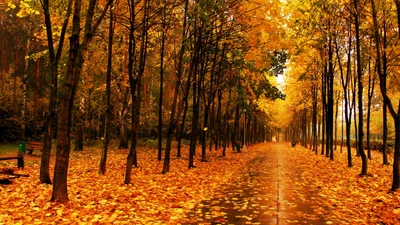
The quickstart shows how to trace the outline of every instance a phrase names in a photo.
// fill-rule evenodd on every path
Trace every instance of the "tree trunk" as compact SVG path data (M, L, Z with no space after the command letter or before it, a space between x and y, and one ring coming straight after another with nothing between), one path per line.
M388 142L387 144L388 136L388 128L387 111L387 105L384 100L383 109L383 138L382 136L383 142L383 150L382 148L383 154L383 164L385 165L389 165L388 156L387 157ZM385 86L387 85L385 84L384 84ZM382 78L381 81L382 83Z
M237 137L240 132L238 132L239 130L239 121L240 117L239 108L239 104L237 104L236 107L235 114L235 118L233 130L231 138L232 140L232 151L235 151L235 148L239 153L240 151L240 149L236 149L236 143L239 143L241 138Z
M317 153L318 151L318 142L317 125L317 91L315 85L312 86L314 86L313 93L313 103L312 120L312 126L313 144L313 151Z
M396 11L397 17L398 29L397 29L399 37L400 39L400 0L394 0L396 5Z
M329 37L328 44L328 73L327 84L328 94L327 125L327 147L326 151L328 157L329 155L330 159L330 160L334 160L333 145L333 141L334 127L333 129L334 121L334 78L333 57L332 37Z
M322 75L322 122L322 146L321 155L325 155L325 136L327 128L326 119L326 110L327 106L326 99L326 87L327 81L326 83L327 77L327 70L326 65L324 65L324 69Z
M380 85L381 93L386 104L394 120L395 124L395 143L394 152L393 173L392 186L391 190L393 191L397 190L400 186L400 99L398 105L398 109L397 114L395 111L391 101L387 95L386 88L386 73L384 73L382 64L380 44L381 44L380 37L379 32L380 34L379 28L376 9L374 0L370 0L371 4L372 12L374 27L374 34L376 42L377 64L377 68L380 79ZM399 34L400 36L400 29ZM400 27L400 22L399 25Z
M395 120L395 143L394 150L393 169L393 175L392 186L391 190L394 191L396 191L400 186L400 115L398 112ZM398 111L399 113L400 111L400 99L398 106L399 105Z
M358 129L358 146L359 152L361 156L362 162L362 167L361 174L359 175L366 176L367 174L367 158L365 152L363 148L363 139L364 135L363 130L363 100L362 102L363 94L362 68L361 61L361 43L360 32L359 28L360 28L359 16L358 14L360 9L359 8L358 3L359 5L359 0L354 0L354 7L356 11L355 15L355 19L354 24L355 22L356 38L356 48L357 58L356 56L357 64L358 89L358 111L359 115L358 116L359 120Z
M371 103L374 92L375 73L372 73L371 68L370 61L369 63L369 67L368 88L368 93L367 114L367 147L368 157L370 160L372 159L370 145L370 126L371 108Z
M26 109L27 87L26 83L28 76L28 60L25 59L24 62L24 71L23 75L21 88L22 90L22 98L21 117L20 137L21 142L22 141L25 142L26 140ZM27 48L29 52L29 45L30 41L28 39L27 44Z
M193 102L192 104L193 110L191 129L190 145L189 154L189 161L188 168L194 168L194 154L195 156L197 138L199 134L198 126L198 122L200 106L199 102L200 96L201 77L198 76L203 72L200 69L200 74L198 68L200 61L200 51L202 47L202 28L196 26L196 22L195 20L194 28L194 32L195 32L194 36L195 40L194 49L194 55L190 67L190 73L193 74L193 96L192 94Z
M73 17L72 34L70 38L70 42L69 59L67 63L67 69L65 81L63 87L58 118L58 131L56 159L54 173L54 179L52 196L51 201L68 202L67 181L67 176L69 159L70 149L70 132L74 94L75 86L74 88L75 80L75 69L79 58L80 46L79 42L80 26L81 0L76 0L74 3L74 10Z
M85 115L85 97L81 97L81 99L79 102L79 106L78 110L77 115L75 113L75 117L77 121L75 133L74 144L75 146L74 151L79 151L83 150L84 131Z
M109 29L108 52L108 60L107 64L106 83L106 89L105 93L106 97L106 107L105 118L104 139L103 146L101 155L99 173L104 175L106 171L106 164L108 151L109 141L110 141L111 117L111 83L112 63L113 51L112 47L113 43L114 27L114 22L113 15L114 17L114 12L113 1L111 4L109 16L110 16L109 21Z
M169 124L167 131L165 155L162 174L169 172L170 166L170 155L172 139L173 134L177 127L179 114L179 112L177 116L175 121L175 115L176 113L179 94L179 89L182 77L183 71L183 57L185 52L186 34L186 24L187 22L186 17L188 6L188 0L185 0L185 13L182 30L182 37L181 48L179 53L178 64L178 68L176 73L176 77L174 94ZM177 157L181 157L180 151L180 147L178 147ZM164 8L164 17L165 15L165 6ZM184 98L187 99L187 96ZM166 4L166 2L163 3Z
M163 123L162 119L163 113L162 107L163 109L163 92L164 62L165 37L166 27L166 1L164 1L162 21L161 41L160 60L160 84L159 93L160 91L159 98L158 119L158 153L157 158L160 162L162 159L162 140L163 134L162 136L163 130Z
M128 88L125 88L124 92L123 96L124 95L123 99L124 99L121 104L121 108L120 112L118 116L120 132L120 137L119 142L118 149L128 149L129 147L128 143L129 141L128 133L128 129L126 121L126 117L129 106L128 100L129 90Z
M386 24L382 27L384 28L383 47L386 50L382 52L382 61L381 65L382 73L382 79L380 79L380 81L385 88L380 90L385 91L385 96L386 94L387 80L388 60L387 54L386 53L387 45ZM387 154L387 150L388 146L387 142L388 138L387 108L387 104L385 100L384 102L383 107L383 117L384 115L383 122L383 164L385 165L389 165ZM399 1L396 0L397 11L399 14ZM399 31L399 36L400 34L400 29ZM400 18L399 16L398 19Z
M92 26L92 20L96 4L96 0L90 0L86 16L85 29L85 35L82 44L79 43L80 25L81 0L76 0L74 3L74 8L72 29L72 33L70 40L69 59L68 57L66 76L61 97L59 114L58 119L58 131L56 159L54 175L53 191L51 201L57 201L64 202L68 201L67 182L67 176L70 148L70 131L72 120L72 111L76 89L79 81L85 54L87 53L87 48L93 36L105 14L109 6L109 1L93 27ZM61 54L59 46L59 50L57 54Z
M334 147L335 152L337 149L337 134L338 120L338 116L339 106L338 108L340 96L340 92L338 91L336 102L335 117L335 122L334 124L335 130Z
M230 101L229 101L231 97L231 86L229 86L228 99L228 101L226 105L225 114L224 122L223 131L222 133L224 138L223 139L223 147L222 156L226 156L227 141L228 143L229 141L229 130L228 126L229 114Z
M131 180L131 171L133 166L138 167L137 156L137 144L139 136L140 114L141 110L140 106L141 102L141 93L142 79L144 72L146 59L148 39L147 41L148 21L148 6L149 2L148 0L144 0L143 17L141 23L142 28L141 33L138 68L136 71L135 77L133 76L135 47L134 31L135 27L135 4L131 3L131 20L129 47L129 61L128 70L131 89L132 103L132 124L131 122L132 130L131 145L130 150L127 157L127 161L125 175L125 184L130 184Z
M222 114L223 109L222 102L222 96L223 92L222 88L219 88L218 91L218 98L216 118L213 122L215 127L216 132L215 133L215 150L217 150L223 147L223 143L225 138L224 139L222 135L225 133L224 124L224 118ZM229 100L227 104L228 106L229 102Z

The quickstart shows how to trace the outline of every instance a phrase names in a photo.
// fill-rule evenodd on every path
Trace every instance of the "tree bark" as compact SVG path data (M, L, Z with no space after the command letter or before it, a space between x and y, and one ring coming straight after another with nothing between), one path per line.
M355 25L356 37L356 53L357 57L356 58L357 66L358 88L358 114L359 112L358 119L359 123L358 124L358 145L359 153L361 156L362 161L362 165L361 176L366 176L368 167L367 166L367 158L365 152L363 148L363 139L364 135L363 130L363 94L363 83L362 79L363 75L362 73L361 56L361 43L360 32L359 11L360 11L359 6L359 0L354 0L354 7L356 11L354 21Z
M161 161L162 159L162 140L163 134L162 136L163 130L163 123L162 119L163 113L162 107L163 109L163 95L164 65L164 56L165 42L166 22L166 1L164 1L162 21L161 41L160 60L160 86L159 91L160 93L159 98L158 119L158 160Z
M106 106L105 119L104 138L102 151L101 155L99 173L104 175L106 171L106 163L107 159L108 149L110 138L111 114L111 81L112 65L113 49L114 23L114 13L113 0L111 0L111 5L109 15L110 16L109 21L109 29L108 52L108 57L106 77L106 89L105 93L106 97Z
M321 147L322 145L321 155L325 155L325 140L326 142L325 136L327 128L326 123L326 109L327 105L326 100L326 87L327 81L326 83L327 77L327 67L325 64L324 67L322 75L322 122L322 135L321 142L322 140Z
M53 131L53 126L55 122L56 116L58 84L58 67L61 56L65 34L68 23L69 18L71 14L72 8L72 0L68 0L68 6L66 16L64 20L61 32L59 44L57 51L57 53L55 52L53 38L52 26L49 8L49 0L44 0L42 6L44 13L44 17L46 28L47 41L49 52L49 66L50 64L49 74L51 82L50 100L47 112L45 118L44 143L42 152L40 172L40 182L43 183L51 184L51 181L49 172L49 168L51 152L51 143Z
M371 108L371 104L372 98L374 94L375 80L375 73L372 73L371 69L370 68L371 66L369 61L369 65L368 88L368 93L367 114L367 147L368 159L372 159L371 153L370 142L370 126Z
M109 1L106 5L102 13L98 18L96 23L92 28L92 20L96 3L96 0L92 0L89 2L85 25L85 35L81 45L79 36L81 28L80 27L81 0L75 0L73 17L72 32L70 39L70 47L66 75L60 102L60 110L58 114L58 129L57 148L54 175L53 191L51 201L57 201L64 202L68 201L67 182L67 177L70 148L70 130L72 123L72 111L76 89L79 81L85 54L87 53L87 48L95 33L109 6Z
M327 88L328 94L327 115L326 121L327 125L327 137L326 154L327 158L329 156L331 160L334 160L333 149L333 136L334 132L333 128L334 114L334 77L333 58L332 37L328 37L328 59Z
M400 99L398 105L398 109L397 113L395 111L391 101L387 95L385 83L386 75L383 71L382 64L380 44L381 44L379 32L379 28L376 9L374 0L370 0L372 11L373 20L374 28L374 36L376 41L377 65L378 74L380 79L380 85L381 93L386 104L394 120L395 124L395 144L394 151L393 172L392 185L391 190L393 191L397 190L400 186ZM399 34L400 36L400 29Z
M67 64L67 69L65 81L63 87L58 118L58 132L57 145L56 160L54 172L54 179L52 196L51 201L68 202L67 181L67 176L69 159L70 149L70 129L71 125L73 100L75 87L74 88L75 72L75 68L79 58L79 52L80 44L79 46L80 24L81 0L75 0L74 5L72 32L70 39L70 43L69 58Z
M135 4L131 3L131 20L129 48L129 72L128 70L131 89L132 101L132 124L131 122L132 130L131 145L130 150L127 157L127 161L125 175L125 184L130 184L131 180L131 172L133 166L138 167L137 158L137 144L139 136L140 114L141 110L140 106L141 102L141 93L142 79L144 72L146 59L148 39L147 41L148 21L148 8L149 0L144 0L143 16L141 24L141 39L139 53L139 61L137 74L134 78L133 73L133 65L135 45L134 41L135 13L134 9Z
M85 114L85 97L82 96L78 104L79 104L77 115L75 113L75 120L77 120L75 128L74 149L74 151L81 151L83 150L84 134Z
M229 86L228 99L228 101L226 105L225 114L224 122L223 131L222 133L224 138L223 139L223 147L222 156L226 156L226 152L227 144L229 141L229 126L228 122L229 118L229 113L230 101L229 101L231 97L231 86Z
M173 101L171 111L170 119L167 131L166 143L166 147L163 168L162 173L164 174L170 171L170 157L172 138L173 134L177 128L178 122L177 120L180 115L176 115L176 121L175 116L176 113L179 94L179 89L182 77L183 71L183 57L185 52L186 36L186 24L187 22L186 17L188 6L188 0L185 0L185 12L182 30L182 39L181 46L179 54L178 63L178 67L176 75L175 86ZM179 148L177 157L181 156ZM165 10L164 13L165 16Z

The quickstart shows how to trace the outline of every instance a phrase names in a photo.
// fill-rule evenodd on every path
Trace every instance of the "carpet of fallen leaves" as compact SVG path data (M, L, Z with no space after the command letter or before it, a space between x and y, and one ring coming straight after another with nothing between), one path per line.
M227 157L220 157L221 151L207 151L210 162L200 163L200 151L195 161L196 169L187 169L187 154L180 159L173 157L171 164L171 172L165 175L161 174L162 162L157 161L157 150L140 149L138 155L139 167L132 170L132 184L128 185L123 184L127 150L110 150L108 157L106 175L98 174L101 149L88 148L84 151L71 153L68 178L69 203L63 204L50 202L52 185L40 184L39 178L40 161L27 161L23 170L15 169L15 173L30 175L14 179L12 185L0 185L0 224L101 224L105 223L124 224L179 224L190 210L213 193L218 193L221 188L234 182L241 170L256 153L251 149L260 148L268 152L268 144L260 144L248 148L248 152L239 154L227 151ZM300 147L294 147L290 153L290 159L307 165L301 175L311 189L317 189L321 204L325 206L333 216L351 224L400 224L400 196L398 192L388 193L391 185L392 167L382 165L380 152L373 152L373 160L368 161L370 177L359 177L361 165L360 158L354 157L354 167L347 168L345 149L335 152L335 161L320 155L316 155L310 150ZM0 168L12 168L16 166L15 160L8 162L0 161ZM187 148L182 151L188 153Z
M27 161L23 170L15 169L14 173L30 175L27 177L21 177L13 180L13 185L0 185L0 224L49 224L92 223L139 224L176 224L194 206L219 187L232 181L246 162L248 157L244 154L232 153L230 149L226 157L220 157L222 150L207 152L210 162L200 163L200 150L195 162L196 169L188 169L187 155L183 154L183 158L173 158L171 165L171 171L165 175L161 174L163 162L157 161L157 150L143 149L138 150L139 167L132 170L132 185L123 185L127 150L111 150L108 155L106 175L102 175L98 173L101 149L88 148L83 151L71 153L68 176L68 190L70 201L65 204L50 202L52 185L40 184L39 179L40 161ZM17 162L11 162L0 161L0 168L15 167ZM54 160L51 162L51 175L53 172ZM183 149L186 154L189 149Z
M369 176L361 177L359 175L361 171L361 158L354 155L355 151L353 148L353 167L347 167L347 149L344 147L341 154L339 145L334 154L335 158L333 162L326 157L321 155L316 155L310 150L300 147L296 147L295 158L309 165L302 175L303 179L310 185L309 189L318 189L321 202L330 212L333 216L342 220L342 224L385 224L389 225L400 224L400 191L390 192L392 181L392 170L393 154L389 156L391 165L383 165L382 160L382 154L377 151L372 151L372 160L368 160L368 172Z

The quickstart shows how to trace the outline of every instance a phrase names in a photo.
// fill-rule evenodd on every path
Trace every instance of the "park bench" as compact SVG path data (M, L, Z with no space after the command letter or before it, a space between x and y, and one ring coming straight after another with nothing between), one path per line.
M17 162L18 168L24 168L24 159L23 155L19 153L17 156L0 156L0 161L5 160L17 159Z
M41 142L32 142L28 143L26 150L30 151L27 153L29 154L33 154L31 153L35 150L39 150L42 151L43 149L43 143Z

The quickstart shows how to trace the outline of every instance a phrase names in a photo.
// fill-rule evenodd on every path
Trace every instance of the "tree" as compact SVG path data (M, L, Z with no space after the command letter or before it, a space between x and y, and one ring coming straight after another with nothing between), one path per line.
M63 23L62 30L57 51L55 51L54 46L52 26L49 4L49 0L43 0L41 2L44 13L44 17L46 28L47 39L48 43L47 42L49 53L49 62L50 68L49 75L51 79L51 88L49 108L47 112L46 119L44 138L44 144L42 153L40 173L40 179L41 183L51 184L51 181L49 173L49 167L51 151L51 143L53 132L53 124L55 123L56 115L56 110L58 87L58 69L63 47L64 40L69 18L72 10L72 0L68 1L67 8L66 17Z
M135 10L136 2L133 0L128 1L130 9L129 46L128 50L129 52L129 56L128 71L130 86L132 102L131 110L132 116L131 128L132 132L131 141L131 146L128 154L125 175L125 184L130 184L131 180L131 172L133 166L138 167L137 158L137 144L139 136L139 132L141 105L141 94L142 80L145 68L148 40L148 28L149 0L144 0L143 3L141 26L140 37L139 60L138 61L137 68L134 68L134 65L136 57L136 40L134 34L136 27L136 17L137 15Z
M364 138L363 123L363 83L362 76L363 78L361 59L361 47L360 28L360 24L359 17L360 19L361 8L359 0L354 0L354 10L355 8L354 17L355 21L354 21L356 33L356 55L357 69L358 91L358 115L359 113L358 122L358 151L361 156L362 162L362 169L360 175L365 176L367 175L367 158L363 146L363 136Z
M167 130L166 145L165 154L162 173L164 174L169 172L170 166L170 156L171 152L172 136L178 125L178 119L180 115L176 115L177 106L178 102L179 90L183 73L183 59L186 47L186 36L187 18L187 14L189 1L185 0L184 5L182 32L181 41L181 45L179 51L178 62L175 81L175 85L173 98L173 102L171 108L171 113ZM180 153L179 148L177 152L177 157L180 157ZM187 100L183 100L180 102L187 102ZM188 80L188 85L190 84ZM185 99L187 99L187 95L186 97ZM180 148L180 146L177 147Z
M393 178L391 190L396 191L400 186L400 100L399 103L399 108L396 113L391 100L388 96L386 90L386 84L385 80L387 75L383 72L381 52L381 44L380 33L377 16L377 12L374 0L370 0L372 10L372 14L374 27L374 33L375 43L377 62L377 69L380 80L380 87L382 96L394 120L395 126L395 140L393 170ZM400 35L400 29L399 31L399 37Z
M102 13L99 17L95 24L92 25L92 20L94 13L94 8L96 4L96 0L90 0L88 7L84 31L84 38L81 44L80 42L81 0L74 1L72 31L70 41L69 55L67 64L65 81L64 81L60 103L60 107L58 115L58 130L56 158L54 173L53 191L51 201L67 202L69 199L67 189L67 177L70 148L70 131L72 123L72 109L76 90L82 68L83 61L87 51L87 47L92 39L95 32L108 9L110 2L107 3Z
M105 124L104 139L102 152L101 156L99 174L105 174L108 149L110 138L111 113L111 81L112 65L113 47L112 49L113 44L114 28L114 12L113 1L111 0L110 4L109 23L109 29L108 52L108 57L106 79L106 109Z
M339 53L340 49L337 41L335 42L336 44L336 53L339 65L341 82L343 90L344 106L344 112L346 127L346 141L347 151L348 167L352 167L353 166L352 159L350 137L351 125L352 107L350 102L349 101L349 90L348 88L351 71L351 60L352 40L351 29L348 29L348 43L347 60L347 68L345 72L344 71L340 58L342 58ZM343 75L346 74L346 76Z

